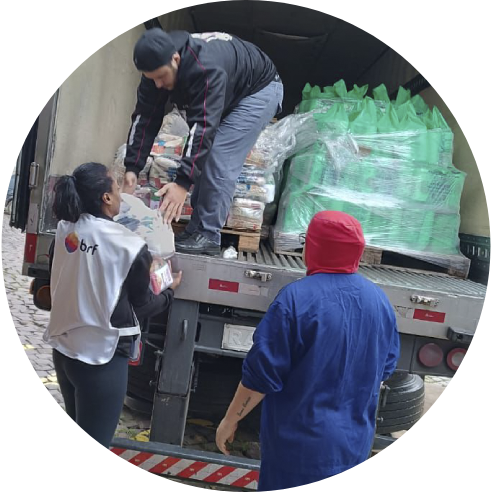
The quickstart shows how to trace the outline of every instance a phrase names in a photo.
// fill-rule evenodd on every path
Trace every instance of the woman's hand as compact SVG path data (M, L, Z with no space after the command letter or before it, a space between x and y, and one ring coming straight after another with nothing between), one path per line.
M182 271L180 271L176 274L173 274L174 280L170 288L171 289L174 291L178 288L181 283L182 279Z
M122 192L128 194L132 195L135 191L137 184L137 176L134 172L130 171L125 173L123 186L122 188Z

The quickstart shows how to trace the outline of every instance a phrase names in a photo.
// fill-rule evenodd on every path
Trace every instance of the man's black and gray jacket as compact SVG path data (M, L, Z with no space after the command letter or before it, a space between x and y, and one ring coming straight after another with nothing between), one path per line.
M142 76L137 95L137 105L132 117L132 124L128 136L125 162L126 170L138 174L144 167L153 143L162 123L166 104L168 99L186 112L190 135L178 172L176 180L177 184L187 189L193 184L196 170L201 170L211 148L218 128L222 119L229 114L242 99L260 91L273 81L278 79L277 71L272 61L255 45L225 33L190 34L182 30L169 33L181 58L174 90L157 89L153 81Z

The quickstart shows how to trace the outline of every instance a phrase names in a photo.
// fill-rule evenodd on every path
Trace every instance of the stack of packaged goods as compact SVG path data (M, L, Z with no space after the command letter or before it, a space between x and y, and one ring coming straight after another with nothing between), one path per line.
M155 196L155 192L166 184L174 181L189 133L189 129L183 113L175 108L164 117L162 125L157 136L154 141L150 154L145 167L138 175L138 186L135 193L151 210L159 207L161 198ZM126 153L126 143L117 150L114 164L118 174L124 171L124 160ZM182 212L182 219L189 219L192 211L190 202L191 194L191 189Z
M319 137L317 142L293 157L279 207L279 213L273 236L275 250L292 251L302 247L301 235L305 232L313 214L323 210L338 210L351 214L361 222L368 245L427 259L431 255L434 263L440 264L439 255L459 255L460 198L466 174L454 168L452 161L453 133L436 107L430 110L420 96L411 97L410 92L400 87L396 101L390 101L384 86L380 86L373 91L374 99L364 96L367 86L357 93L363 95L357 104L347 104L343 97L313 98L310 93L320 94L319 88L306 88L299 112L314 108ZM340 81L335 86L345 87ZM332 88L325 88L328 95Z
M233 200L226 226L234 230L261 231L263 237L268 237L268 230L274 219L280 194L280 182L282 178L282 167L285 160L295 153L315 142L316 138L316 124L313 113L299 115L291 115L276 123L271 124L261 133L243 165L243 169L237 181Z

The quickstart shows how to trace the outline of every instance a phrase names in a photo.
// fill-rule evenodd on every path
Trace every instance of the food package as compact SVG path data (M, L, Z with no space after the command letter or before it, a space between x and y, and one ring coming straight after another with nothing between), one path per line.
M115 157L111 171L115 177L119 186L123 186L124 177L126 170L124 162L126 155L126 142L118 148L116 152ZM148 175L153 162L153 159L150 155L147 160L144 168L139 174L137 183L141 186L146 186L148 183Z
M189 133L189 129L183 114L174 106L173 110L164 117L162 125L155 140L151 150L150 155L154 157L166 157L177 160L181 159Z
M180 164L178 162L168 158L160 156L162 157L155 157L152 165L149 172L149 180L155 179L159 179L162 184L163 185L167 183L172 182L176 179L177 171Z
M118 223L123 225L137 234L147 243L150 252L165 259L170 258L174 253L174 234L170 225L164 223L161 215L158 210L153 210L146 206L142 200L135 196L123 193L121 195L122 200L120 208L120 213L113 219Z
M274 201L275 197L275 182L272 174L261 179L265 180L264 184L240 183L238 182L235 189L234 196L238 198L242 198L254 200L262 202L266 204Z
M177 137L173 135L169 135L164 133L160 133L156 138L151 149L150 155L156 157L167 157L176 159L180 159L183 154L183 149L186 142L186 137Z
M171 286L173 282L173 277L170 262L158 256L154 256L153 261L151 265L150 276L150 288L154 294L158 295L159 294Z
M179 110L175 105L172 110L164 117L162 125L159 131L159 134L164 134L173 135L177 137L187 137L189 133L189 129L188 125L186 121L186 112L182 110Z
M263 219L263 213L265 208L265 204L258 201L238 198L234 198L232 206L230 210L226 225L232 229L238 230L259 231L261 230Z

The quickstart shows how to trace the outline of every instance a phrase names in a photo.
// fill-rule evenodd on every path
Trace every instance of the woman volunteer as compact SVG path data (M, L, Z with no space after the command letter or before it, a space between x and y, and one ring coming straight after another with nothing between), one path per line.
M181 282L181 271L171 287L158 295L154 295L149 288L152 257L144 241L123 226L112 221L113 217L118 214L121 202L118 185L104 165L91 162L79 166L71 176L62 176L56 184L53 209L58 222L50 269L52 305L50 321L44 337L53 348L54 366L68 415L85 431L104 446L109 447L118 423L127 387L128 361L137 357L140 343L140 329L138 319L156 315L169 308L173 299L173 291Z

